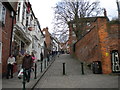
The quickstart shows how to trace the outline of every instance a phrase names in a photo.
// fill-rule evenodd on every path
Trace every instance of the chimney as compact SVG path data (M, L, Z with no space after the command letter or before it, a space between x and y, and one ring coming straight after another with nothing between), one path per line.
M104 16L107 17L107 13L105 7L104 10Z

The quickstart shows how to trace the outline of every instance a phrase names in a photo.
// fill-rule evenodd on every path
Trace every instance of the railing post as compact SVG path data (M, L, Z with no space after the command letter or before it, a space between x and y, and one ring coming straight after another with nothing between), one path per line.
M27 89L25 87L26 82L25 81L25 69L23 69L23 90Z
M65 75L65 63L63 63L63 75Z
M41 73L42 71L42 66L43 68L42 62L41 60Z
M35 75L34 79L38 78L36 77L37 71L37 64L35 62Z
M44 68L46 68L46 57L44 63Z
M84 71L83 62L81 62L81 67L82 75L84 75Z

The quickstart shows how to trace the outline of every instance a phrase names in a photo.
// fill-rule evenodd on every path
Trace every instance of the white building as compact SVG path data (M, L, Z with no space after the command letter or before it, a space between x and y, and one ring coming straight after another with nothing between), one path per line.
M36 18L35 23L35 27L33 31L32 32L32 51L35 55L37 59L40 59L40 53L43 53L44 55L44 45L45 37L41 30L40 25L38 20Z
M44 51L43 49L44 45L43 42L44 44L44 34L43 36L42 32L40 28L40 25L36 17L35 16L30 3L29 2L25 2L21 0L18 3L17 8L16 23L14 26L13 33L13 37L12 42L13 40L12 49L13 54L17 55L19 51L23 54L26 50L32 52L33 52L37 59L40 59L40 53Z
M60 51L60 45L58 40L56 39L58 38L52 38L52 43L53 41L52 45L53 43L53 51Z

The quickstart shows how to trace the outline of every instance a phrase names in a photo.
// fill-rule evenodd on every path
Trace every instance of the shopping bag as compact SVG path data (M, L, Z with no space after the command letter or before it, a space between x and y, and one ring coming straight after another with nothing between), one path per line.
M23 70L22 68L18 74L18 78L19 77L23 76Z

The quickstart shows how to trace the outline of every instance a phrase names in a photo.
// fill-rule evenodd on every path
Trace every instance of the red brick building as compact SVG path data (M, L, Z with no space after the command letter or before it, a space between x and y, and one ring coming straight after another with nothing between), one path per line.
M2 71L3 75L5 75L7 70L7 60L10 54L10 51L12 39L12 35L13 25L15 22L15 18L14 19L13 16L15 17L16 8L17 7L17 3L13 2L3 2L1 3L0 4L1 8L0 8L2 12L2 17L1 22L0 20L2 27L1 25L2 29L2 32L1 30L2 36L1 44L2 48L1 47L2 51L1 60L2 64Z
M71 34L73 29L72 25L74 24L72 23L70 23L70 29L69 27L70 32L69 39L70 43L69 41L70 46L71 44L70 49L70 53L75 55L79 60L89 63L92 63L94 61L101 61L102 65L102 71L104 74L108 74L114 72L120 72L120 61L118 55L118 41L120 41L120 38L118 38L118 32L120 25L119 23L111 23L108 19L107 17L91 17L92 18L92 22L90 26L91 26L88 31L87 29L86 32L81 39L79 39L76 43L75 35ZM88 18L90 19L90 17Z
M43 29L43 33L45 36L45 43L46 45L45 56L48 56L46 55L52 51L52 39L51 35L48 30L48 27L47 27Z

